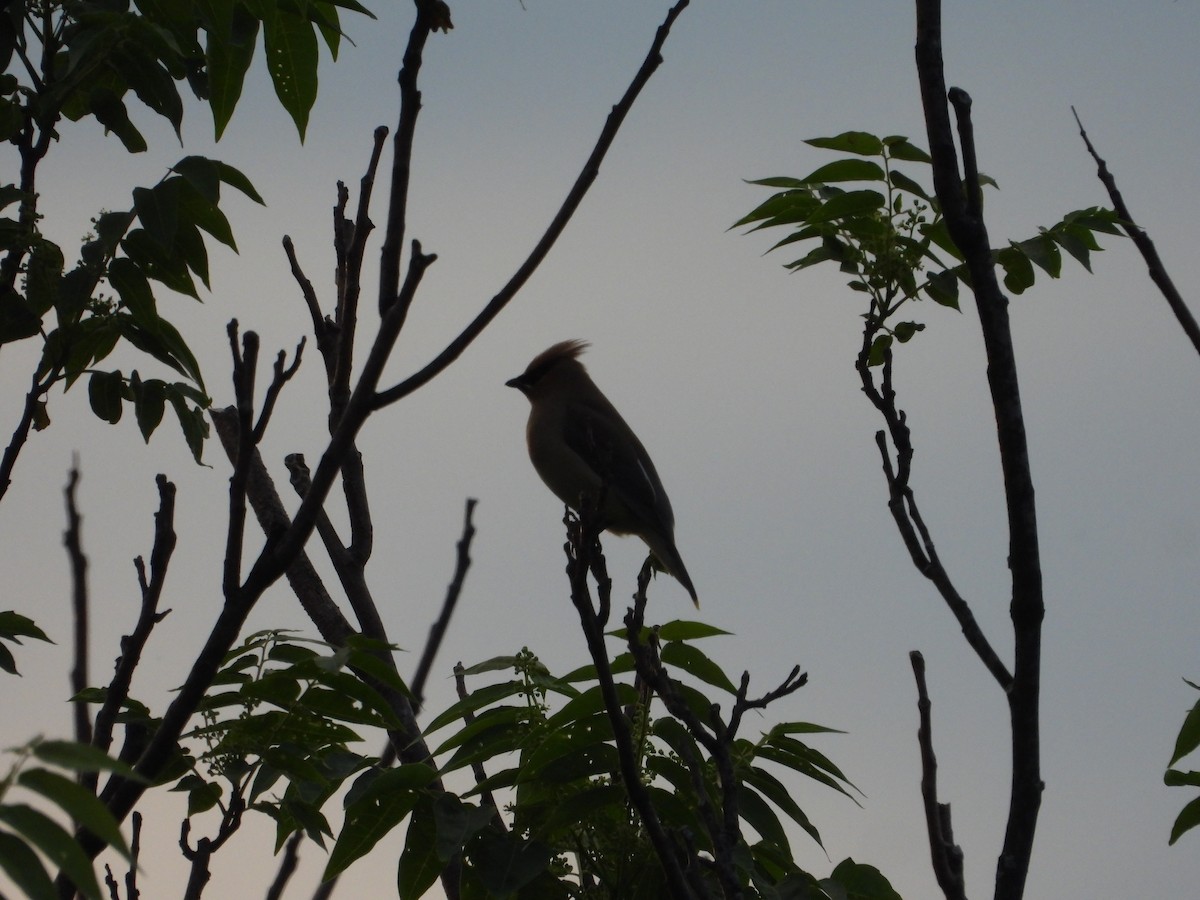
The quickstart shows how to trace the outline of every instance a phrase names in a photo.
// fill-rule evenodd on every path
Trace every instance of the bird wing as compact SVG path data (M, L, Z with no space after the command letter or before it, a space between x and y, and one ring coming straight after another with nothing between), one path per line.
M674 523L671 506L653 464L641 443L610 404L572 404L563 423L565 442L597 475L607 490L627 508L635 521L656 526L657 530L668 535L672 532ZM620 521L612 523L614 531L623 531Z

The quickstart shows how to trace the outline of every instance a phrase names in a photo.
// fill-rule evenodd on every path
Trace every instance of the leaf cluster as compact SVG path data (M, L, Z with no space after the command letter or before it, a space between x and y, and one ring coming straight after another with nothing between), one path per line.
M54 900L59 897L50 872L63 872L87 900L99 900L106 895L102 893L91 860L71 833L73 822L99 836L128 860L131 853L116 820L96 795L77 782L75 775L104 771L117 772L128 777L137 777L126 764L89 745L66 741L36 739L25 746L8 751L14 757L0 786L0 868L30 900ZM23 794L39 804L34 806L13 794ZM52 865L49 873L43 859Z
M22 644L21 638L24 637L52 643L39 626L31 619L12 610L0 612L0 668L11 674L19 674L13 654L3 642L7 641L18 646Z
M951 238L935 198L910 171L932 163L928 153L901 135L880 137L863 131L848 131L833 137L809 139L806 144L843 155L801 178L771 177L749 182L779 190L731 226L753 226L750 231L783 227L788 233L769 248L769 252L798 243L810 247L805 254L784 265L794 272L831 261L848 277L848 287L869 297L866 325L874 331L869 364L878 366L894 342L905 343L926 327L924 323L898 319L896 315L908 302L928 297L940 305L959 309L959 284L970 286L970 277L961 252ZM1061 221L1034 236L993 251L994 261L1003 268L1005 288L1017 295L1034 285L1036 268L1053 278L1060 277L1063 250L1090 271L1090 253L1101 250L1095 233L1121 234L1119 218L1110 210L1094 207L1067 214ZM981 174L980 183L996 188L995 180Z
M190 450L198 462L208 429L202 413L209 403L196 360L177 329L159 313L150 282L198 299L195 277L209 286L209 265L202 232L236 250L231 228L219 205L219 187L225 183L262 202L246 177L223 162L187 156L153 187L136 188L130 210L103 213L94 220L95 233L82 243L77 264L69 268L64 251L39 231L37 169L60 135L60 121L93 118L131 154L149 148L128 106L132 101L169 123L182 142L183 84L211 109L216 137L220 139L241 97L244 82L260 40L276 95L303 137L317 90L318 34L335 59L342 39L339 9L370 15L356 0L293 3L288 0L207 0L197 3L169 3L153 0L16 0L0 10L0 140L14 144L22 161L16 182L0 184L0 211L15 206L15 215L0 216L0 345L41 336L44 347L10 451L0 465L2 487L28 433L50 425L46 394L57 383L65 388L88 373L90 405L98 417L113 424L120 420L125 403L132 403L142 435L148 440L169 406L178 419ZM184 382L144 378L137 373L97 368L120 345L128 345L183 375Z
M187 793L189 817L220 806L225 814L241 806L268 815L276 821L276 850L298 829L320 846L333 832L321 808L349 777L373 766L378 760L351 749L363 740L363 729L387 729L397 727L396 715L378 690L348 669L368 671L383 684L406 692L400 679L374 655L377 649L359 638L334 651L324 642L301 639L280 631L255 632L229 653L199 711L203 723L183 737L188 770L172 789Z
M667 892L660 865L621 780L612 729L594 666L585 666L561 676L554 675L527 649L459 670L461 699L430 720L425 734L442 737L432 753L443 778L470 769L475 784L458 795L423 790L434 769L409 765L387 772L367 771L346 796L345 826L331 854L325 877L335 877L410 815L396 877L400 898L420 898L453 859L462 858L462 897L579 898L657 898ZM847 861L830 878L820 882L794 864L789 830L795 825L819 845L820 834L780 776L800 776L850 796L853 787L834 763L806 742L806 736L833 731L807 722L774 725L755 739L736 742L741 824L757 837L743 841L737 857L747 895L777 898L896 897L878 871ZM655 707L633 678L634 659L623 653L611 661L619 695L636 733L643 781L665 826L697 843L697 850L711 852L700 806L720 794L715 764L680 721ZM679 686L698 716L713 714L708 692L737 693L733 683L695 641L725 633L701 623L677 621L661 626L662 657L686 679ZM507 673L467 692L465 678ZM716 897L720 891L712 874L703 877ZM853 892L851 884L875 884L870 891Z
M1186 715L1178 734L1173 752L1164 776L1164 781L1167 786L1200 787L1200 771L1179 769L1176 764L1200 748L1200 699ZM1173 844L1187 832L1200 825L1200 797L1196 797L1185 805L1176 818L1170 834L1169 843ZM1200 690L1200 685L1187 680L1190 687Z

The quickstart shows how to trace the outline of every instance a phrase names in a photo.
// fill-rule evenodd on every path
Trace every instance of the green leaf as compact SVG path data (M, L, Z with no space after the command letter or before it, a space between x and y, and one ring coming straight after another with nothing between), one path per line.
M99 86L91 92L88 101L90 110L97 120L109 131L115 134L121 141L129 153L144 152L149 148L144 138L131 121L123 101L113 91Z
M893 187L905 192L916 196L928 202L933 202L922 185L917 182L898 170L891 170L889 179Z
M264 22L264 42L266 53L267 67L280 103L292 118L302 142L305 135L310 110L316 98L318 56L317 41L313 28L306 19L281 4L272 8L271 14Z
M56 822L34 808L24 804L0 805L0 820L43 853L87 898L100 898L101 894L91 861L71 834Z
M370 772L373 777L366 789L360 792L346 807L344 823L321 879L327 880L342 872L352 863L367 853L415 807L421 795L420 791L437 776L433 769L420 763L402 766L380 773Z
M519 890L546 870L552 858L550 849L539 841L524 840L512 833L499 834L492 831L482 833L478 844L469 851L473 869L488 890L491 896L504 897Z
M30 637L48 643L54 643L33 620L12 610L0 611L0 639L12 640L16 643L21 643L19 637Z
M763 839L790 853L790 844L782 824L776 814L757 792L744 785L738 793L738 813Z
M453 705L433 719L424 730L426 735L434 733L449 723L461 720L468 714L473 714L483 708L524 691L525 687L521 681L511 681L498 684L490 685L472 691L469 695Z
M875 214L886 207L886 200L882 193L871 190L860 190L841 193L830 198L821 207L808 217L807 221L813 224L824 222L832 222L853 217Z
M781 735L823 733L844 734L847 733L842 730L807 722L789 722L774 725L770 730L770 735Z
M660 639L664 641L690 641L709 637L729 635L733 633L703 622L683 620L674 620L659 627L658 632Z
M1175 743L1175 748L1167 766L1173 766L1181 759L1196 750L1200 745L1200 702L1197 702L1187 714L1181 727Z
M1164 775L1164 784L1168 786L1200 786L1200 772L1194 771L1182 771L1174 769L1167 769Z
M959 280L955 270L946 270L946 271L930 273L925 288L926 293L938 304L959 310L958 298L958 286Z
M624 812L629 801L627 792L622 783L595 784L556 803L539 829L541 833L549 834L578 825L586 833L597 824L609 818L602 813L607 810Z
M209 434L209 426L202 409L187 405L189 396L182 385L170 385L167 390L167 397L176 413L187 444L196 462L201 464L204 442Z
M116 67L144 105L170 122L179 137L183 113L182 102L171 75L151 53L146 52L136 36L123 43L122 52L115 53L110 57L112 66Z
M1007 289L1016 294L1021 294L1035 282L1035 275L1033 267L1028 257L1015 244L998 252L997 261L1003 268L1005 272L1004 283Z
M122 416L122 402L124 390L124 381L119 370L114 372L94 372L89 380L89 399L92 410L100 418L112 424L116 424Z
M774 775L759 767L750 766L739 773L744 783L752 786L778 807L803 829L819 846L823 846L819 832L807 815L793 798L791 793Z
M514 655L502 655L485 660L466 668L463 673L466 676L481 674L491 671L515 670L518 666L519 658Z
M580 722L588 721L605 710L605 705L602 687L597 684L573 698L547 720L546 725L552 732ZM620 705L627 705L638 702L638 693L633 686L626 683L616 683L614 685ZM605 740L611 739L611 729L607 735L599 739Z
M209 94L209 104L213 114L215 138L220 140L241 96L245 75L253 59L260 23L243 3L224 3L210 2L205 4L205 12L214 18L210 18L205 52Z
M1043 234L1036 237L1020 242L1017 246L1032 262L1040 267L1052 278L1060 278L1062 261L1060 253L1057 246L1048 234Z
M398 864L397 877L397 889L400 900L418 900L437 881L444 866L436 851L437 828L430 798L425 795L414 809Z
M105 751L91 745L72 741L54 740L40 740L33 747L33 755L41 761L77 772L97 772L106 771L115 772L126 778L142 780L127 763L109 756Z
M136 421L146 443L162 421L165 409L166 384L160 380L154 379L144 383L138 380L136 370L131 377L131 385L134 395L133 401Z
M1184 806L1174 822L1170 835L1169 844L1173 845L1183 834L1200 824L1200 797L1197 797Z
M888 334L882 334L876 336L873 340L868 355L868 366L878 366L883 364L890 349L893 342L892 336Z
M61 281L64 269L64 258L61 249L48 241L40 241L34 247L28 260L25 284L28 303L35 315L40 318L57 305ZM15 292L6 296L16 297Z
M838 864L830 878L845 889L848 900L902 900L901 896L893 889L890 883L875 867L857 863L850 857Z
M461 852L468 842L488 825L494 814L492 810L485 807L463 803L459 798L448 792L437 794L433 802L432 811L436 829L435 853L440 862L445 863Z
M726 691L731 694L736 694L737 689L720 667L698 648L690 644L679 642L669 642L662 647L661 658L663 663L678 667L706 683Z
M862 159L849 158L835 161L818 168L803 179L801 183L805 185L824 184L835 182L866 181L885 181L885 170L877 163Z
M836 136L810 139L804 142L814 147L855 154L861 156L880 156L883 152L884 145L881 139L868 133L859 131L846 131Z
M42 324L41 318L28 300L13 290L0 291L0 344L21 340L38 334Z
M0 831L0 867L28 900L57 900L59 894L37 855L23 840L5 831Z
M917 332L924 330L925 326L923 323L918 323L908 321L899 323L892 328L895 337L899 342L904 343L908 342Z
M892 159L925 163L930 165L932 160L928 153L910 142L908 137L896 135L882 138L882 142L887 148L887 156Z
M117 292L124 306L141 327L153 329L159 320L154 297L148 280L139 266L126 256L111 260L107 274L109 283Z
M41 768L24 769L18 776L17 783L21 786L40 794L54 803L79 824L92 832L109 846L115 849L125 858L129 859L128 847L116 821L108 810L95 795L71 779L52 771Z

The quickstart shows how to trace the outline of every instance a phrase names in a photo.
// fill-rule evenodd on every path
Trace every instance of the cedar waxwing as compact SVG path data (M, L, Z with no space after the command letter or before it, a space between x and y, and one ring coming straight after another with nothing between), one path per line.
M526 431L528 450L533 466L547 486L565 504L578 512L581 495L596 495L603 485L603 509L599 511L600 526L616 534L635 534L644 541L663 568L684 586L698 608L697 594L673 539L674 518L671 505L653 463L641 442L589 376L578 357L588 346L587 342L576 340L557 343L533 359L523 374L505 383L519 390L530 400L531 408Z

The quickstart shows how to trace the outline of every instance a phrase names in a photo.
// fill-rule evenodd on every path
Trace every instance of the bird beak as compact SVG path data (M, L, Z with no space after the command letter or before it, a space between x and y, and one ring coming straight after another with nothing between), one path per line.
M505 382L505 386L521 390L522 386L521 378L519 376L511 379Z

